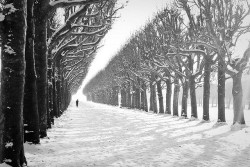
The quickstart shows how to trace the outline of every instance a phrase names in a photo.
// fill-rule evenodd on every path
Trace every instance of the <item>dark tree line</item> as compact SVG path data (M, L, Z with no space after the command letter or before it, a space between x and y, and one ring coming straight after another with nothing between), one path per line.
M215 74L217 77L218 122L226 122L225 115L225 83L227 78L233 78L232 94L234 107L234 117L233 124L245 124L242 99L243 95L241 80L243 73L248 70L248 66L250 54L250 47L247 48L241 58L236 58L232 50L239 38L250 30L249 23L245 24L247 16L250 14L250 5L248 1L208 0L194 0L190 1L182 0L176 0L173 7L167 7L163 10L157 13L154 19L148 22L146 26L134 34L117 54L110 62L106 68L98 74L88 83L84 89L87 99L95 102L108 104L117 105L117 97L120 91L121 99L121 106L124 107L142 109L146 111L150 110L156 113L164 113L187 118L187 104L188 96L190 96L191 106L191 117L197 118L197 105L196 88L202 86L203 88L203 119L207 121L211 118L209 116L210 98L210 82ZM163 107L163 96L162 89L166 89L166 98L165 107ZM149 108L147 105L147 90L150 94L149 101ZM181 111L179 111L178 105L180 97L181 99ZM182 97L180 95L180 89L182 89Z
M15 167L23 166L27 164L24 153L23 142L29 142L35 144L39 143L41 138L47 137L47 130L54 122L54 118L60 116L67 108L71 100L71 97L78 89L86 75L88 67L91 62L101 40L111 27L117 11L120 8L116 6L116 0L59 0L55 1L45 0L0 0L0 29L1 67L1 92L0 125L0 163L4 162Z

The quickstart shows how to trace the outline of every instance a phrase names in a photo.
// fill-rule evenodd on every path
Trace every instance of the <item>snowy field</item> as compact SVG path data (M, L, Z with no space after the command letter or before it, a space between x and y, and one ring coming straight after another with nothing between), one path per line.
M226 125L219 125L215 124L216 119L208 123L203 123L199 120L194 120L182 119L168 115L154 114L136 110L131 110L88 102L80 102L79 108L76 108L74 104L70 104L69 108L60 118L56 119L55 124L48 132L49 138L41 140L41 145L30 145L25 142L25 151L29 167L86 167L88 166L107 167L111 166L116 167L159 167L176 167L180 166L195 167L250 167L250 128L248 127L235 131L231 131L230 124ZM246 120L249 127L250 124L249 110L246 110Z

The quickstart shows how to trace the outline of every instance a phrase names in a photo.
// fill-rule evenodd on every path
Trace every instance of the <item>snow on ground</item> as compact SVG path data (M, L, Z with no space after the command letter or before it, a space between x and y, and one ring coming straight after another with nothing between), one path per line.
M122 109L116 107L88 102L80 102L79 108L75 107L74 103L71 104L66 112L59 118L55 120L55 125L48 132L49 139L42 139L40 145L30 145L25 142L25 151L29 167L84 167L89 166L106 167L110 166L115 167L123 166L138 167L176 167L184 165L190 167L212 167L250 167L250 128L248 127L235 131L230 131L230 125L215 125L214 121L203 123L199 120L182 119L168 115L148 113L136 110ZM245 119L250 122L250 116Z

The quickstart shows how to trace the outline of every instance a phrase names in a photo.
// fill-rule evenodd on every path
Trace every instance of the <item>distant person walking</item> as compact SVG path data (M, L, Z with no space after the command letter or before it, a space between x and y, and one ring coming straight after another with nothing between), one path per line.
M79 100L77 98L76 103L77 108L78 106Z

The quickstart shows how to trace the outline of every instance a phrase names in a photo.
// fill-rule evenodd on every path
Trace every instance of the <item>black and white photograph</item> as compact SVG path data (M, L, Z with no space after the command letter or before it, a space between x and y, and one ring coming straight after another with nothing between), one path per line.
M0 0L0 167L184 167L250 167L250 0Z

